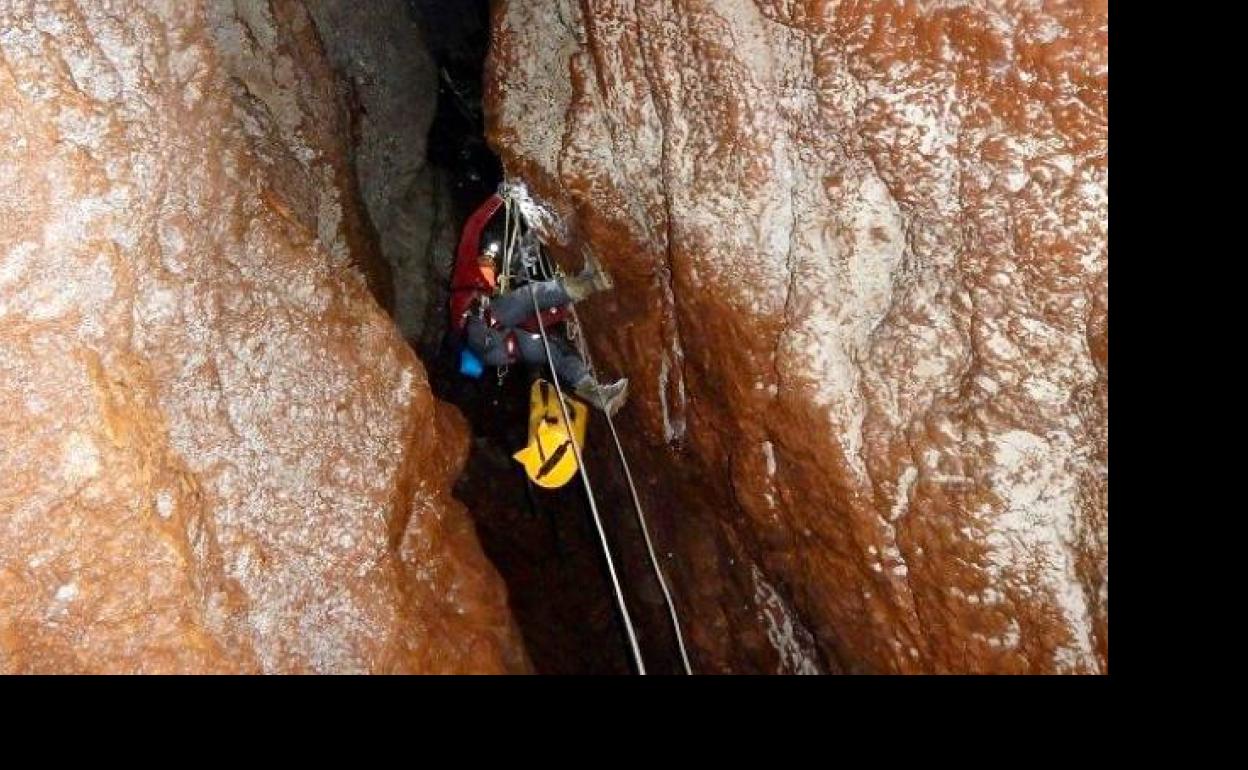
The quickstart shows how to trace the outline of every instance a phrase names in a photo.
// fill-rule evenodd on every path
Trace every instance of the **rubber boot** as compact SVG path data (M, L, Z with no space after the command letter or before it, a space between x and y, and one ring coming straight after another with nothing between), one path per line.
M607 385L601 385L591 376L587 376L576 385L574 389L575 394L583 400L595 406L610 416L614 416L627 400L628 380L624 378Z
M585 265L581 273L576 276L566 278L564 283L565 289L573 302L578 302L596 292L605 291L613 289L613 282L610 276L587 251L585 257Z

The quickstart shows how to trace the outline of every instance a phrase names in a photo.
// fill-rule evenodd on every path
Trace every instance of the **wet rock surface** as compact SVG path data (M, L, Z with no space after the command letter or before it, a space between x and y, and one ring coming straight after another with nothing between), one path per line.
M242 0L164 3L3 1L0 8L0 323L0 672L513 672L530 670L500 579L481 553L471 522L448 490L468 450L465 422L431 397L423 369L373 295L387 302L385 248L365 213L376 201L406 196L402 182L365 179L362 199L351 164L361 151L385 152L384 141L352 147L352 111L338 92L315 20L344 6Z
M1107 7L1103 2L994 4L680 0L652 2L506 0L496 5L487 95L491 139L511 177L521 178L564 219L564 260L589 245L617 277L613 295L586 303L583 312L599 364L633 378L626 436L700 671L849 672L1105 672L1108 666Z

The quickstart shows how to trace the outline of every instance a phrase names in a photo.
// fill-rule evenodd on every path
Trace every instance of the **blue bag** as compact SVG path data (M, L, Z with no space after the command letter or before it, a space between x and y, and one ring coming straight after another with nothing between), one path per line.
M461 348L460 357L460 366L459 370L462 375L476 379L480 378L484 370L484 365L480 358L469 348L466 346Z

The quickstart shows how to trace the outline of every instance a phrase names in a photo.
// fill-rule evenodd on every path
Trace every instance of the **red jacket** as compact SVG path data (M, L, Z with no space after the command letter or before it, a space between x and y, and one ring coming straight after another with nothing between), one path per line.
M451 330L457 334L462 333L467 322L467 313L475 298L481 294L492 294L495 288L494 283L484 273L478 263L478 256L481 252L480 240L481 235L489 221L503 205L503 199L495 193L479 206L466 222L463 228L451 281L451 295L449 303ZM548 314L543 320L547 328L566 320L568 312L566 308L558 308ZM536 334L538 330L536 318L531 317L518 326Z
M491 294L494 290L494 284L485 277L478 264L481 234L490 219L503 204L503 199L496 194L486 200L469 218L464 226L458 248L456 261L451 280L450 315L450 328L457 333L463 332L466 321L466 314L474 299L481 293Z

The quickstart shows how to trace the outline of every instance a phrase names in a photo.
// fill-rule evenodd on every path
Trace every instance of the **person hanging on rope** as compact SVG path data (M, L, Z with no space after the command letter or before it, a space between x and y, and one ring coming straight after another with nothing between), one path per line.
M614 285L608 274L587 254L585 267L579 275L546 281L533 281L513 290L492 295L496 282L500 244L490 241L481 251L476 262L482 279L456 291L472 291L471 296L455 304L465 306L455 325L463 330L466 344L486 366L503 367L520 360L535 366L547 363L546 351L540 332L531 330L534 320L534 300L541 312L556 314L561 308L583 300L594 293L611 289ZM601 384L594 377L584 361L564 334L554 332L547 319L551 359L556 377L579 397L613 416L626 401L628 381L625 377L609 384Z

